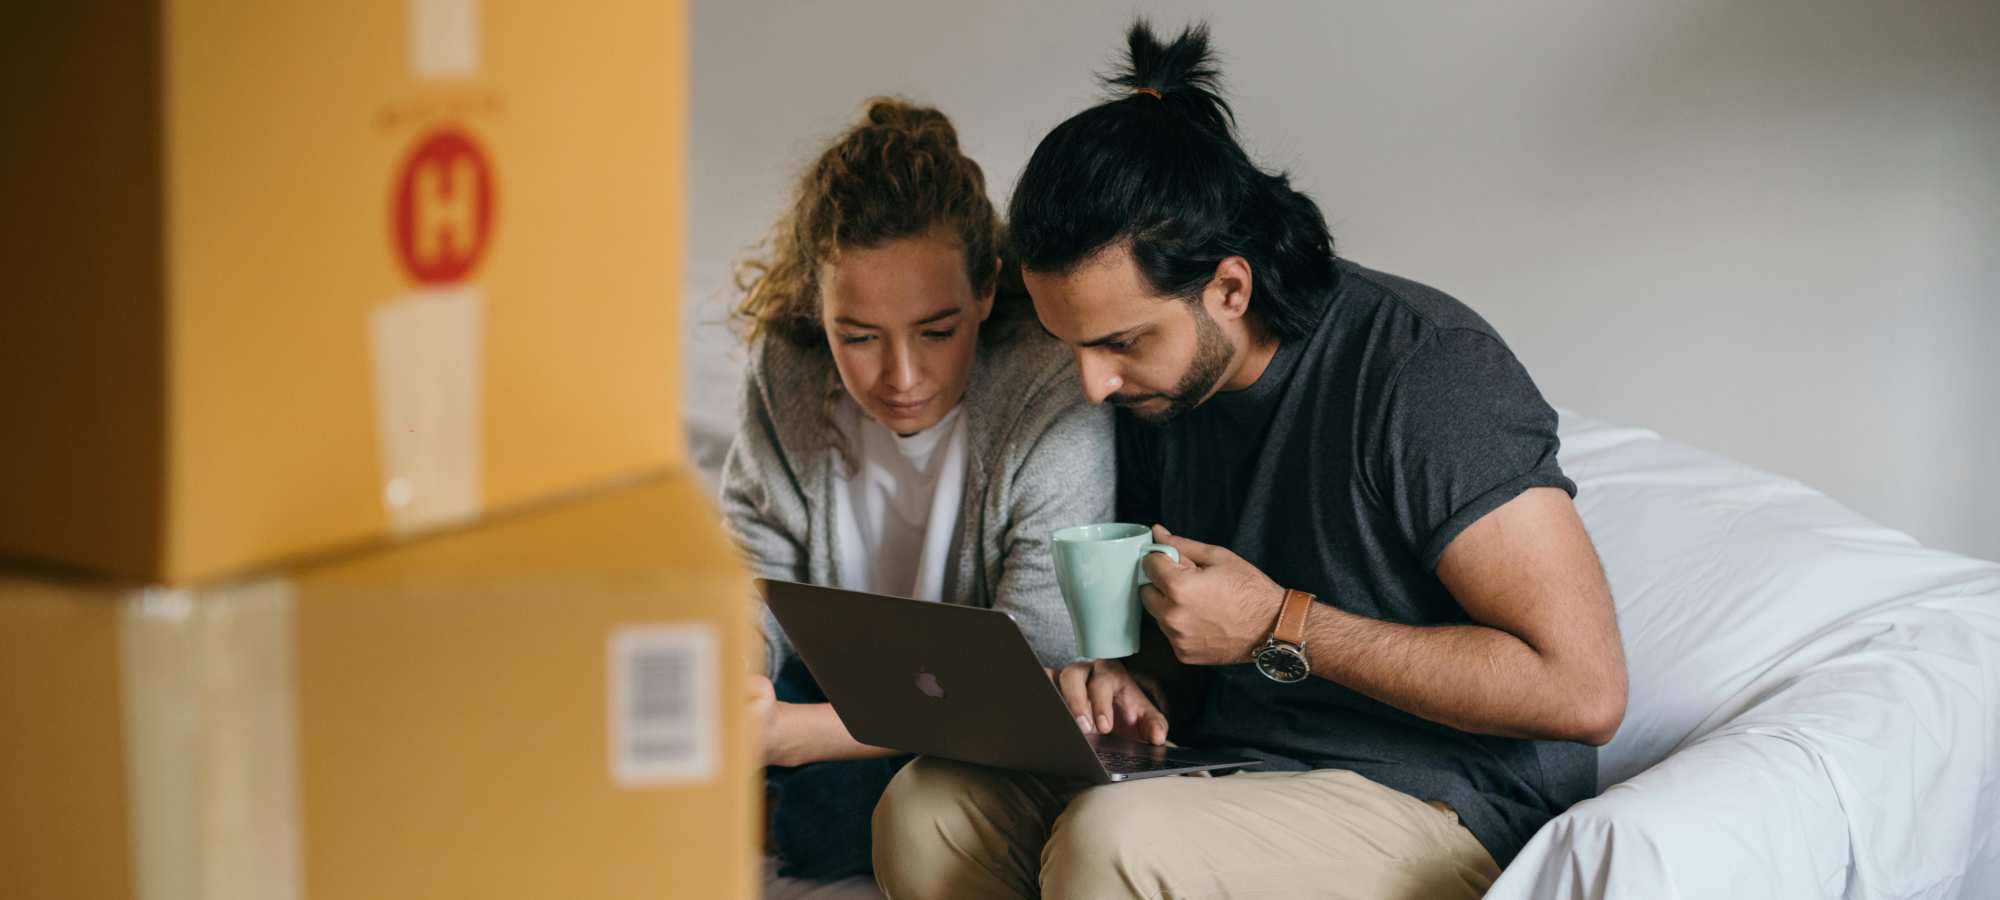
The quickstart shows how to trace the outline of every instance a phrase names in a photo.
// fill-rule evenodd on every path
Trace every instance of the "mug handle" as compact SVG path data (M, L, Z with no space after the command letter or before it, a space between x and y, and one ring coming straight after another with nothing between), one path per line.
M1148 543L1142 548L1141 561L1143 562L1145 555L1153 553L1162 553L1168 556L1177 566L1180 562L1180 555L1177 549L1167 545L1155 543ZM1143 565L1139 565L1137 572L1137 585L1148 585L1152 584L1145 572Z

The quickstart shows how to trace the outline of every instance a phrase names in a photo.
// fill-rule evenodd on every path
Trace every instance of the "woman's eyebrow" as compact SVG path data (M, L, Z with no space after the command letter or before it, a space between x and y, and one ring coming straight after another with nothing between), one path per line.
M940 310L914 322L911 326L919 326L936 323L960 314L963 311L961 307L954 306ZM871 330L882 330L881 326L846 316L837 316L834 320L836 324L852 327Z

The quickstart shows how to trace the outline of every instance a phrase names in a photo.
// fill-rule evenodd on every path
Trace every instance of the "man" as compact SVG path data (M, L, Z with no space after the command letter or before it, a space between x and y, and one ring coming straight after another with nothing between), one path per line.
M1042 326L1075 349L1086 396L1118 405L1120 519L1149 523L1183 558L1147 557L1144 603L1180 663L1208 673L1206 697L1196 709L1174 709L1178 743L1241 752L1266 762L1261 771L1093 787L926 758L903 770L876 809L876 871L890 897L1322 896L1388 898L1478 897L1540 825L1595 789L1595 750L1617 731L1625 705L1625 665L1607 585L1556 458L1556 416L1499 336L1474 312L1437 291L1336 259L1321 213L1281 175L1259 171L1239 145L1200 26L1163 46L1142 22L1130 31L1130 67L1110 79L1119 95L1064 122L1039 145L1012 197L1013 235ZM1069 667L1057 679L1081 727L1161 742L1168 725L1145 680L1113 659Z

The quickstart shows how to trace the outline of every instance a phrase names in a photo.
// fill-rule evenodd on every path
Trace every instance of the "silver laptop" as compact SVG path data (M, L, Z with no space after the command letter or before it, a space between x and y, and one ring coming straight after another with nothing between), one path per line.
M1012 618L1004 612L883 596L759 578L758 586L789 640L855 739L870 745L1010 769L1109 783L1148 777L1256 766L1255 760L1182 748L1159 747L1115 737L1083 734Z

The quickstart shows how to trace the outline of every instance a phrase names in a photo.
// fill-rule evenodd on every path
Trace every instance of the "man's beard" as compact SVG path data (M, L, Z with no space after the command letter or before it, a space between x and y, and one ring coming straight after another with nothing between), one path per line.
M1225 372L1233 356L1233 348L1222 330L1197 301L1191 304L1195 317L1197 343L1195 355L1171 392L1129 395L1115 394L1107 399L1143 421L1153 424L1165 423L1194 408L1210 394ZM1156 399L1167 400L1166 408L1157 412L1142 412L1136 405Z

